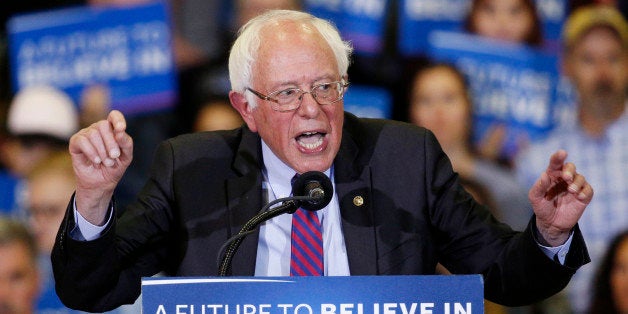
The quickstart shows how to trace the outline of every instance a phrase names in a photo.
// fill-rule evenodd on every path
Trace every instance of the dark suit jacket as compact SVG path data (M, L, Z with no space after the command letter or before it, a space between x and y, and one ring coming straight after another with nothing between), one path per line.
M562 266L545 256L534 240L534 218L525 232L518 233L499 223L461 188L449 162L433 135L427 130L400 122L360 119L346 113L341 148L334 162L335 180L351 275L433 274L438 261L454 273L479 273L485 276L485 298L504 304L515 305L533 302L557 292L565 286L577 268L590 260L577 226L566 265ZM140 278L162 271L175 276L217 276L217 254L222 244L239 230L262 206L261 143L258 135L244 127L233 131L189 134L166 141L159 147L151 176L135 203L118 216L100 239L87 242L75 241L67 235L74 223L70 206L52 254L58 294L69 307L92 310L105 310L126 302L132 302L140 294ZM254 233L245 239L233 259L233 275L250 276L254 274L258 234ZM364 199L363 206L356 206L353 200L358 195Z

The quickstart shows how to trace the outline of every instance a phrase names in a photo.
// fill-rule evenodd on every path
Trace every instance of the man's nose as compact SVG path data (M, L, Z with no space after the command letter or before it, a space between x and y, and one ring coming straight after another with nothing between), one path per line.
M316 117L320 111L320 106L316 100L311 92L303 92L300 97L301 104L298 110L300 115L311 117Z

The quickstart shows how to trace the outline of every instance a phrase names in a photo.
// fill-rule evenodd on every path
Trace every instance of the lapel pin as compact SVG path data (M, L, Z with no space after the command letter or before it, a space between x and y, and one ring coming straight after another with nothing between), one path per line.
M355 196L353 199L353 204L358 207L363 205L364 204L364 200L362 196Z

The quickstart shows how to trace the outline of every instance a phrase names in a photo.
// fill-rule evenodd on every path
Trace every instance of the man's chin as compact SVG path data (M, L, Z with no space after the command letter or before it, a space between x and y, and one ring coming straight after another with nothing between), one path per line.
M330 168L333 161L323 160L324 159L318 160L308 160L307 158L297 161L292 167L294 170L300 173L304 173L310 171L318 171L323 172Z

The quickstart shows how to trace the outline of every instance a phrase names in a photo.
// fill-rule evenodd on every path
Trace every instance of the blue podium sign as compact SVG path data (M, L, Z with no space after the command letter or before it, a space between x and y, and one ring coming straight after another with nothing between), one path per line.
M176 72L171 45L170 19L167 4L161 0L145 4L129 6L111 6L101 7L81 6L15 16L8 21L7 25L12 82L14 90L33 85L50 85L62 89L77 103L85 89L93 85L101 85L107 87L111 96L112 107L127 113L150 111L173 106L176 100Z
M238 277L184 278L144 278L142 282L142 308L144 314L258 314L262 313L303 314L319 313L324 314L389 314L396 313L419 314L460 314L483 313L483 278L479 275L453 275L443 276L431 275L429 276L349 276L327 277Z

